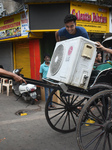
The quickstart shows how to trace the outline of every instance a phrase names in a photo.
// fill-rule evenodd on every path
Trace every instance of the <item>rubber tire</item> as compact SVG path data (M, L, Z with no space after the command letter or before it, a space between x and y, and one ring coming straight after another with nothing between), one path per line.
M83 108L81 112L78 120L76 133L77 137L77 142L80 150L85 150L82 144L80 136L80 131L82 118L85 112L89 106L90 105L92 104L95 99L101 95L103 95L109 93L109 94L112 93L112 88L111 90L107 90L101 91L92 96L89 100L87 104L86 102L86 104Z
M58 132L65 133L67 133L72 132L76 130L76 126L74 123L75 126L71 129L70 130L68 129L66 130L60 129L54 126L50 120L48 112L48 108L49 104L51 98L57 90L53 90L48 99L45 106L45 113L46 119L48 123L52 129ZM76 119L75 122L76 124ZM74 116L75 117L75 113ZM74 119L75 119L76 118L74 118Z

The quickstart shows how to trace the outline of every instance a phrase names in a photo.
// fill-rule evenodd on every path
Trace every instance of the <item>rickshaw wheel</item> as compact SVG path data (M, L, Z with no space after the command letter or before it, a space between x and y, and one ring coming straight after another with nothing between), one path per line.
M48 123L51 127L53 129L56 131L63 133L67 133L72 132L76 130L76 125L77 117L78 117L81 110L80 109L81 104L86 100L88 100L88 98L84 97L76 96L78 95L65 94L65 93L61 91L53 90L46 103L45 109L45 113L46 119ZM50 107L51 104L54 107ZM61 94L57 94L57 92L59 93ZM51 103L51 99L52 97L52 101Z
M112 90L104 90L92 96L89 100L85 105L82 110L80 114L77 126L77 140L80 150L92 150L90 149L97 150L112 150ZM86 120L82 119L86 116Z

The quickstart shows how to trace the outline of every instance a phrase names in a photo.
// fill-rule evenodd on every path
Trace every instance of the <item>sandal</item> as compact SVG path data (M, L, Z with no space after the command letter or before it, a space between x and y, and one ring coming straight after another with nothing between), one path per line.
M81 105L76 108L79 109L81 111L84 106L85 105Z
M50 105L51 108L56 108L54 105Z

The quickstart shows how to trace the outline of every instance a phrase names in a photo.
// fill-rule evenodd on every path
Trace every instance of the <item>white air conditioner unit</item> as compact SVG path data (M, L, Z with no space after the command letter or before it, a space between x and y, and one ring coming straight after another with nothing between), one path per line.
M47 79L58 81L66 84L78 87L85 89L87 89L87 88L91 74L96 56L96 47L95 42L92 41L82 37L76 37L78 38L73 38L68 40L60 41L62 42L57 42L54 50L53 55L51 59L51 63L47 74Z

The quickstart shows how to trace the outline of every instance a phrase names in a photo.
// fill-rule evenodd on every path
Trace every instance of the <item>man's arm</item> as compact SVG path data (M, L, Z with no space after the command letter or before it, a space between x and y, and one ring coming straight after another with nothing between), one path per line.
M104 46L103 51L104 51L108 53L112 54L112 49L106 48Z
M59 42L60 40L60 36L58 34L58 30L57 32L56 30L55 35L56 42Z
M0 68L0 75L5 75L13 78L15 81L23 83L21 82L24 82L26 83L26 81L21 77L9 71L3 70L5 69Z
M102 45L101 44L100 42L96 42L98 43L97 47L99 50L99 48L104 51L108 53L112 54L112 49L107 48Z

